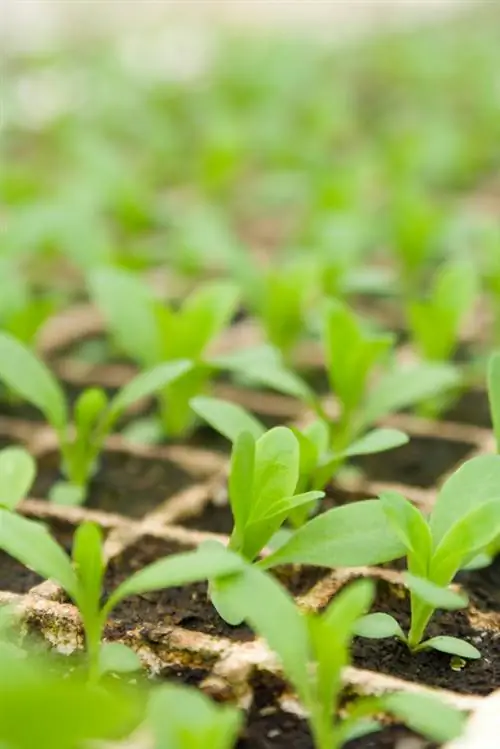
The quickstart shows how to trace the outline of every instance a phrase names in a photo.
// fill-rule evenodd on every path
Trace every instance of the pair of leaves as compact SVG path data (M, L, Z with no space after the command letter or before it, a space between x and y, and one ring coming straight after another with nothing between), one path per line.
M114 268L102 268L90 274L89 281L90 291L95 302L104 315L107 326L120 348L135 360L146 366L150 366L166 360L185 358L198 360L207 346L231 319L237 303L238 295L235 286L225 283L214 283L203 286L186 299L180 310L175 311L158 301L150 288L133 274Z
M278 427L270 430L256 440L249 432L242 432L237 438L233 448L229 484L229 494L235 525L230 545L251 561L262 550L294 509L313 502L323 496L321 492L311 492L295 496L299 475L299 444L291 430L284 427Z
M465 262L451 262L442 266L434 280L429 299L425 301L415 301L410 303L408 309L408 318L414 341L426 359L446 361L452 355L458 341L461 323L472 307L477 294L477 275L473 266Z
M77 484L86 478L91 469L94 456L99 450L103 439L109 432L120 415L135 402L147 397L186 374L191 368L190 362L181 360L161 364L140 374L125 386L109 403L104 393L96 388L86 391L81 395L75 407L75 417L77 432L73 452L67 441L68 410L64 392L46 365L28 349L7 333L0 333L0 378L7 386L40 409L49 422L59 434L67 468L78 476Z

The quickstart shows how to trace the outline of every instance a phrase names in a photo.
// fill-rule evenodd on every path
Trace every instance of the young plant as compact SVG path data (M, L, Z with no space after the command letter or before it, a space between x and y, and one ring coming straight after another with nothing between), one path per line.
M284 524L298 509L307 508L323 496L323 492L315 491L296 494L300 471L300 450L298 441L289 428L277 427L256 438L249 430L238 434L233 447L229 479L229 498L234 524L228 547L249 563L255 562L271 543L275 546L276 536ZM266 568L288 563L303 563L324 566L356 566L398 557L404 549L391 529L378 500L367 500L331 510L303 525L296 532L290 532L273 553L264 556L257 564ZM231 600L226 600L220 593L217 580L210 584L211 600L223 618L233 624L239 623L238 612L233 612Z
M201 287L186 298L179 309L175 309L160 302L143 282L132 274L112 268L98 269L90 275L90 291L97 305L104 315L107 327L119 349L129 356L142 367L146 368L180 359L189 359L193 364L187 372L164 386L160 391L161 427L159 433L173 438L183 434L191 427L192 415L189 406L189 400L205 390L209 383L214 370L207 358L207 349L230 321L235 311L238 295L234 286L227 283L212 283Z
M410 301L407 306L407 316L411 339L421 357L425 360L446 362L451 359L457 350L462 324L472 308L476 299L478 288L476 272L471 264L461 261L451 261L441 266L433 278L428 298L424 300Z
M470 459L445 482L428 519L405 498L396 492L388 492L381 495L380 502L391 526L405 547L408 571L403 578L410 592L411 610L411 629L406 635L394 617L385 613L370 614L359 623L357 633L365 637L379 638L395 636L405 643L412 652L433 649L467 658L480 658L480 652L472 645L456 637L439 636L424 640L425 631L436 608L453 610L467 606L467 598L448 587L458 572L476 559L500 533L500 456L486 455Z
M0 450L0 507L11 510L15 510L20 501L26 497L32 486L36 473L36 463L29 453L23 448L12 446Z
M438 741L447 741L459 735L464 724L460 713L431 698L401 693L378 697L356 698L345 709L345 718L340 713L344 671L351 661L350 651L357 621L370 607L373 597L373 582L366 580L357 581L339 592L323 613L302 613L293 600L274 579L255 568L246 568L243 572L220 580L220 587L232 602L235 609L269 645L279 658L285 675L292 685L306 711L315 749L340 749L345 742L377 730L380 726L372 717L385 711L404 719L409 726Z
M52 537L45 526L4 509L0 509L0 548L44 578L53 580L61 586L79 609L85 634L89 680L96 683L103 673L135 670L140 668L140 661L133 651L119 643L102 644L101 640L104 627L112 610L125 598L151 591L182 585L237 572L243 565L241 558L228 552L219 543L213 548L202 548L159 559L135 573L121 584L102 602L104 577L106 569L101 530L97 525L87 522L78 527L75 533L71 559Z
M191 366L189 362L180 360L163 364L143 372L122 388L111 400L102 389L96 388L87 389L78 397L73 410L73 424L71 424L65 394L58 382L44 363L13 337L0 332L0 380L20 396L41 410L48 422L54 429L58 437L62 461L62 469L67 481L56 484L51 495L54 501L70 504L81 504L85 499L87 486L94 472L106 438L110 434L121 415L134 403L153 394L188 373Z
M237 709L228 705L218 705L200 691L183 686L165 685L154 690L149 700L146 724L153 736L154 744L152 749L226 749L232 749L235 745L242 723L242 713Z
M251 382L257 382L300 399L317 414L317 421L301 433L300 440L303 459L303 483L307 488L322 489L347 458L388 450L406 443L409 439L399 429L375 427L380 418L438 395L457 384L457 375L452 365L427 362L406 367L394 365L382 367L382 373L377 372L390 353L394 338L387 334L374 334L366 329L346 305L336 300L329 300L326 304L324 327L324 345L326 364L331 389L338 403L337 415L333 417L326 411L321 400L303 380L285 367L276 355L264 349L251 350L219 357L215 360L219 366L241 374ZM210 422L217 428L218 419L213 408ZM193 408L198 409L199 400L193 400Z

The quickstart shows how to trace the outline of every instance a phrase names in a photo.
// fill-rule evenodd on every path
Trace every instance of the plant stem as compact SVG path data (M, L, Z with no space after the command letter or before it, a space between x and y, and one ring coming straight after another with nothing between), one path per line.
M87 654L88 672L88 681L92 684L97 684L100 677L100 654L103 624L102 612L92 612L91 616L89 612L83 613L82 611L82 616L85 635L85 641Z
M418 647L422 640L426 629L434 611L434 608L424 603L411 592L411 627L408 636L408 647L413 651Z

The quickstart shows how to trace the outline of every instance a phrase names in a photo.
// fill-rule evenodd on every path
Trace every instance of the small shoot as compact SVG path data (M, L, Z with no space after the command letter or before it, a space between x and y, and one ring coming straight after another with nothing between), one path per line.
M243 572L220 581L221 587L235 608L257 633L266 639L269 646L279 658L285 675L293 686L307 713L315 749L339 749L348 741L375 731L380 727L374 716L384 712L392 712L432 739L448 740L457 737L463 725L460 713L450 708L449 724L438 723L436 716L443 706L440 702L429 698L425 705L429 713L426 721L422 705L417 699L415 706L403 696L398 702L398 694L381 697L359 698L349 704L344 718L339 715L342 695L344 670L351 664L351 645L356 629L356 624L369 608L373 599L374 588L370 580L360 580L342 589L322 614L301 612L289 595L272 577L262 574L257 568L246 568Z
M226 749L231 749L235 746L242 724L242 713L237 709L228 705L218 705L200 691L183 686L165 685L154 690L149 700L146 719L146 724L153 736L153 749Z
M133 274L114 268L102 268L90 274L90 291L96 304L103 314L109 332L118 348L144 369L166 363L187 359L193 363L189 371L165 384L159 391L161 418L160 436L176 437L184 435L192 426L192 413L189 407L190 399L204 392L208 386L215 369L208 360L208 348L229 323L236 309L239 294L233 284L213 282L200 287L186 298L179 309L165 305L156 299L151 289Z
M61 586L79 609L85 633L89 680L96 683L106 671L119 672L137 669L140 665L138 657L123 644L101 644L105 624L112 610L125 598L147 592L232 574L242 569L243 564L241 558L225 550L219 543L210 548L202 548L159 559L135 573L121 584L102 602L104 577L106 569L102 532L96 524L88 522L82 524L75 532L71 559L44 526L4 509L0 509L0 548L44 578L53 580Z
M188 361L172 361L144 371L122 388L111 400L102 389L96 388L87 389L79 397L75 404L71 423L64 391L46 365L33 353L14 338L5 333L0 333L0 380L12 390L38 408L58 435L62 463L61 468L67 480L54 486L52 496L54 501L67 504L80 504L84 502L88 485L96 469L98 460L106 439L123 413L133 404L157 392L188 373L191 366Z
M382 613L370 614L358 623L357 634L372 638L395 637L406 643L411 652L433 649L470 659L479 658L481 654L472 644L454 637L439 636L424 640L425 631L436 609L452 610L466 607L468 602L466 596L448 587L458 572L468 566L500 533L500 456L487 455L470 459L448 479L440 490L433 509L428 519L406 499L395 491L381 494L380 501L389 522L406 549L408 572L404 574L404 581L410 592L411 612L411 624L409 633L404 633L399 624L392 616Z

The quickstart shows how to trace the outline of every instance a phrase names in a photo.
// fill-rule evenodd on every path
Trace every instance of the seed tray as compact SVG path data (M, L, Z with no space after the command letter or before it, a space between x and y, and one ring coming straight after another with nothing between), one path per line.
M32 497L21 504L23 514L46 522L60 542L69 549L74 528L84 519L91 519L103 528L108 569L105 581L106 593L132 572L162 556L193 548L208 538L226 539L232 522L225 488L229 450L214 449L210 438L204 448L190 444L147 447L128 444L119 434L108 438L102 467L91 490L89 506L73 508L60 507L45 501L49 484L57 478L55 434L39 422L7 416L0 416L0 443L22 442L37 459L40 469ZM312 745L300 708L283 679L275 657L247 626L232 628L221 622L208 602L206 584L197 584L129 598L112 613L105 631L106 640L124 642L136 650L154 679L170 677L199 686L219 700L234 700L249 713L248 726L239 746L246 749L292 746L307 749ZM464 636L483 650L484 657L456 671L451 668L449 655L423 653L410 657L398 641L355 641L352 667L345 672L345 701L355 694L375 694L396 689L435 692L454 705L474 712L500 684L500 597L495 590L494 570L463 575L459 583L470 595L468 610L436 615L431 626L442 632ZM383 422L407 431L411 443L384 455L357 461L362 471L332 485L327 492L324 508L377 495L383 490L397 490L424 509L431 509L438 487L466 458L493 451L493 436L485 426L451 421L436 422L399 413ZM23 631L65 654L83 650L83 634L77 610L56 584L44 581L3 556L0 603L16 603L22 612ZM361 576L375 580L377 593L373 610L394 612L404 626L408 620L408 602L397 561L393 566L335 570L290 566L273 571L305 610L322 610L344 584ZM59 373L73 373L72 385L82 387L90 382L112 388L122 385L134 370L126 365L115 369L112 385L108 366L74 376L77 363L66 357L57 360L57 352L88 335L89 327L81 324L76 334L67 324L43 351ZM301 423L310 416L293 399L221 383L217 392L252 409L268 423ZM394 747L407 729L389 725L380 736L350 744L348 748ZM233 345L241 328L237 326L221 344L221 348ZM101 490L122 480L114 494ZM432 746L416 738L415 748ZM94 333L100 331L94 319Z

